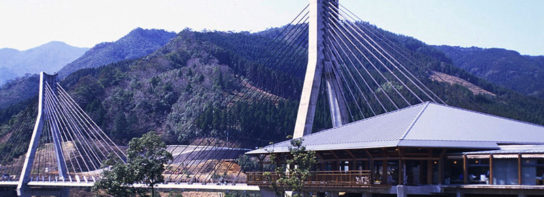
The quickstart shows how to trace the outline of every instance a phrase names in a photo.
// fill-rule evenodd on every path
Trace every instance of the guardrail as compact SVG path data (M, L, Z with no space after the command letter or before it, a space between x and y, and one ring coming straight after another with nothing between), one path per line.
M305 179L304 186L307 187L333 187L337 188L342 187L368 187L372 185L372 175L370 171L366 170L358 170L354 171L313 171L306 181ZM274 172L247 172L247 185L269 186L276 182L280 178L278 174Z

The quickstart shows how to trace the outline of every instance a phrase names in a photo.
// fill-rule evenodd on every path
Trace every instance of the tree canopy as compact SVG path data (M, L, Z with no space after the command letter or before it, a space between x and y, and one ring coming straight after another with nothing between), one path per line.
M107 194L115 196L132 196L136 195L143 196L147 196L148 188L151 189L151 195L154 196L154 186L159 183L164 182L164 178L162 175L165 169L165 165L172 159L172 155L166 149L166 144L162 141L158 135L153 132L148 132L141 137L132 139L128 145L126 162L111 160L107 161L105 165L110 165L110 170L105 170L103 173L103 178L94 184L94 191L104 190ZM149 187L147 188L137 188L132 185L137 183L141 183Z

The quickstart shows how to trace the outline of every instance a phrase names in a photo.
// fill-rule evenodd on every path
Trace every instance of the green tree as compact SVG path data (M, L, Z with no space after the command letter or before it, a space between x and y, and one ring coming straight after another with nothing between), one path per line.
M256 161L244 154L245 155L241 155L237 160L237 164L242 168L240 169L244 172L247 172L257 170L258 166L258 164Z
M94 184L94 191L104 190L109 194L115 196L131 196L136 195L143 196L147 196L147 189L136 188L131 185L138 183L144 183L151 191L151 196L155 195L154 187L155 185L164 181L164 177L162 175L165 169L165 165L172 159L172 155L166 150L166 144L153 132L148 132L141 137L133 139L129 142L127 152L127 161L124 163L119 161L115 162L111 159L106 162L106 164L111 166L111 169L103 171L103 178Z
M292 139L290 143L288 159L284 161L286 161L285 165L281 165L281 164L277 162L276 156L272 154L270 159L271 159L272 164L276 166L275 172L279 178L274 182L273 180L272 185L273 189L278 193L282 193L286 190L290 190L293 191L293 197L299 197L303 196L304 181L308 179L311 174L311 171L317 163L316 154L314 151L310 151L306 150L306 147L302 145L303 139ZM272 174L268 173L264 175L269 175L268 179L272 181Z
M115 114L113 122L113 128L111 134L114 138L115 139L121 139L124 137L129 126L127 122L126 118L123 112L119 111ZM126 141L123 142L126 143Z

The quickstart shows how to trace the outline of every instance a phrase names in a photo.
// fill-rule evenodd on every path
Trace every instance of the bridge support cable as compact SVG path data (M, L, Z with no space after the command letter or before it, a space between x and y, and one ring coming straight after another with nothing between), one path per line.
M348 87L346 86L342 86L342 82L339 82L344 79L342 78L341 78L337 70L339 66L338 64L338 60L334 57L328 48L325 49L327 50L324 54L328 59L332 60L331 63L333 65L325 67L325 75L332 75L335 77L328 77L333 79L335 80L330 82L335 83L337 87ZM338 94L342 94L337 96L339 98L341 97L346 105L349 105L348 101L345 99L347 99L344 93L344 91L340 90L333 93ZM357 107L359 109L360 115L364 117L364 114L362 114L362 110L359 105L359 104L353 95L353 93L349 87L348 92L354 100ZM351 120L355 120L355 118L350 107L346 107L347 110L351 118ZM327 91L331 91L331 89L327 89ZM329 98L329 102L333 99Z
M60 93L59 94L60 98L62 98L71 111L78 117L82 124L87 125L84 127L88 128L88 132L92 134L99 143L106 148L109 148L110 153L112 153L119 159L124 163L126 159L126 154L112 141L110 137L106 135L104 131L89 117L87 113L85 113L81 107L74 101L60 84L57 83L57 86Z
M168 168L167 167L169 174L168 173L168 177L165 178L166 182L170 182L172 178L172 173L175 172L177 172L177 167L173 172L172 167L173 167L175 162L178 158L179 157L184 153L186 149L192 145L190 144L186 145L185 146L182 150L181 150L179 155L177 157L173 157L173 159L167 164ZM176 155L175 154L176 149L181 145L177 145L173 151L171 151L172 155Z
M278 59L274 57L284 57L293 54L293 51L297 49L296 44L297 46L297 41L300 36L304 31L304 27L307 27L308 15L309 12L307 11L308 5L293 19L293 21L283 28L280 33L275 36L270 42L273 48L271 49L272 53L270 57L265 60L265 65L270 65L281 64L279 62L287 58ZM304 14L302 17L298 18L303 12ZM292 22L296 20L296 24Z
M400 44L394 42L389 39L384 35L381 34L376 30L372 28L368 27L370 25L364 25L365 22L358 16L350 10L341 4L342 9L343 13L347 11L347 15L353 20L355 24L360 23L360 27L367 30L369 32L375 37L383 41L384 44L389 47L389 48L407 61L415 66L419 65L413 60L414 57L408 53L412 53L411 52L404 48L402 48L398 46Z
M368 37L377 46L385 53L409 75L415 81L426 90L420 90L428 95L425 95L434 101L435 103L437 99L441 104L447 104L443 100L432 91L406 68L407 67L398 60L385 49L376 42L372 37L373 36L378 39L382 40L384 45L387 45L392 51L396 53L414 66L418 66L413 60L407 57L407 55L402 53L400 49L383 35L379 38L374 31L369 28L365 27L365 25L357 25L357 23L349 21L350 19L355 21L360 18L355 15L348 9L342 6L340 10L344 15L349 17L349 19L345 18L345 23L349 23L352 27L356 27L358 31L362 33ZM363 29L363 28L368 30L365 32ZM367 32L373 35L366 34Z
M355 79L354 75L346 65L346 63L343 59L335 45L328 38L327 43L329 47L327 47L328 52L338 60L339 65L335 68L340 69L335 72L339 74L340 78L344 81L345 85L344 88L348 90L352 96L353 99L357 105L359 110L361 111L361 115L364 117L362 108L357 104L359 103L355 97L350 84L343 73L348 73L352 83L357 89L361 97L364 99L367 106L369 108L373 116L377 114L370 102L370 97L368 100L359 84ZM385 112L386 110L385 106L381 102L378 98L375 92L369 85L367 81L361 74L359 70L355 69L367 88L370 93L374 96L376 100ZM354 65L352 61L348 55L348 60Z
M221 163L224 159L229 157L229 152L234 152L232 148L230 147L229 146L228 141L221 141L221 144L217 145L214 149L212 149L213 153L208 157L207 161L201 169L199 170L198 175L196 179L203 183L207 183L208 179L208 177L214 173L217 166L221 164ZM208 168L208 162L212 162L212 166L211 168L212 169ZM208 172L207 172L203 170L209 170ZM205 173L209 173L205 175L204 176ZM213 163L214 161L215 163L214 165Z
M51 133L52 138L55 139L52 143L54 147L56 163L60 166L56 169L59 171L58 175L61 180L64 181L71 179L67 163L65 158L68 158L68 160L71 164L70 167L72 167L75 172L75 166L69 158L70 158L69 152L65 151L64 145L65 145L63 138L60 133L61 128L57 121L56 123L53 116L51 116L52 112L49 106L49 99L46 98L44 104L45 102L44 109L48 115L45 122L47 126L44 130ZM46 97L49 97L47 91L46 92ZM52 128L55 128L54 132Z
M88 141L81 136L81 132L78 127L76 123L71 120L70 115L64 108L60 103L60 101L54 94L52 95L55 100L57 105L54 108L55 112L57 112L60 120L64 122L65 125L67 125L67 130L66 130L71 141L74 145L78 154L82 159L84 163L91 163L88 167L86 164L87 172L94 170L99 169L100 165L99 163L101 159L96 154L91 146Z
M199 153L197 157L190 161L190 163L188 166L187 171L192 172L193 176L191 177L187 180L186 181L190 183L196 182L200 182L197 178L199 174L202 169L201 168L204 167L209 160L210 156L210 154L212 154L214 149L219 145L219 141L218 139L214 139L202 149L197 152ZM201 166L200 170L198 167Z
M413 81L418 79L410 72L393 56L371 37L364 31L359 27L350 21L345 17L339 13L335 13L344 18L343 22L344 26L348 27L350 32L355 32L355 34L364 40L368 46L370 46L383 58L394 68L406 79L411 83L422 93L429 99L434 102L436 101L428 92L421 87L422 84L417 83ZM409 89L413 95L417 97L420 102L423 102L421 98L415 93ZM331 9L331 11L335 12L339 9ZM341 9L340 10L343 14L347 13ZM404 86L408 88L408 84ZM399 79L400 83L403 81Z
M179 173L175 176L173 180L176 182L183 182L183 176L190 176L189 172L190 174L191 172L186 168L190 168L193 161L200 157L202 151L198 149L200 148L201 149L205 147L209 146L210 143L209 139L201 139L199 143L194 146L193 150L187 154L184 155L186 155L184 159L177 165L177 167L176 171L181 171L181 173ZM181 153L178 157L182 157ZM202 143L206 141L205 145Z
M50 177L53 176L53 180L57 180L58 178L58 176L56 176L51 172L58 171L58 166L55 155L55 148L53 142L52 134L51 132L47 132L47 134L48 134L46 138L47 143L46 150L47 152L47 156L50 160L48 168L49 174L49 178L51 181L51 178ZM57 168L56 170L54 169Z
M238 153L232 150L235 148L231 148L229 147L229 149L227 149L227 156L218 160L217 164L213 167L212 171L206 176L204 182L207 183L209 179L211 181L209 182L213 182L213 177L226 159L227 158L234 157L238 155ZM228 169L226 169L225 172L226 175L228 175ZM226 146L229 146L227 142ZM228 153L229 151L230 153L229 155ZM231 162L231 166L233 162Z
M176 167L176 171L180 171L181 168L181 173L176 174L173 180L178 183L182 181L178 180L177 180L180 175L182 180L183 179L183 175L185 175L183 170L184 170L186 163L185 165L185 161L191 157L202 144L202 143L207 140L201 139L196 146L195 144L194 147L191 152L188 153L183 160L179 162L179 163ZM178 155L179 156L177 157L182 157L183 152ZM174 158L174 160L177 160L177 158Z
M218 156L220 156L223 149L224 146L225 148L225 142L219 141L215 144L209 152L205 158L206 158L205 162L201 166L196 173L194 179L198 182L200 182L205 183L205 179L204 181L201 179L203 174L206 173L203 171L209 169L208 166L209 164L218 158ZM214 164L210 164L213 165L212 169L212 171L215 166Z
M354 38L362 46L377 60L405 87L421 102L424 101L400 79L387 65L386 63L382 62L381 58L379 58L373 53L371 49L364 47L369 46L383 58L387 62L403 76L430 99L434 102L434 99L430 96L423 90L409 77L394 63L392 61L388 52L383 50L384 49L363 31L357 31L361 28L353 27L352 23L348 21L345 17L337 11L339 7L335 7L330 9L331 12L334 12L335 16L341 16L334 21L342 21L335 23L347 32L348 32L350 36ZM361 41L361 38L365 43L364 45ZM378 50L376 47L382 49L382 51ZM330 7L333 7L335 5L330 4ZM388 56L384 55L383 53L387 54Z
M383 111L383 112L387 112L388 110L382 102L376 93L376 92L371 86L367 79L365 79L360 71L357 67L357 64L355 64L351 57L341 46L337 46L330 40L328 40L329 46L330 51L333 51L337 58L342 62L339 73L347 73L352 83L357 89L362 98L366 98L363 88L360 87L359 80L363 82L368 92L372 95ZM376 85L376 89L380 90L384 94L386 98L394 104L387 93L383 89L377 81L366 68L361 63L361 66L366 73L371 79L374 84ZM377 110L374 110L370 102L371 99L369 98L367 103L367 107L371 110L373 116L378 113ZM348 61L347 63L342 57L345 57ZM354 70L357 75L353 74L352 70ZM337 42L335 37L331 36L336 42ZM341 55L339 51L343 52ZM358 76L359 78L355 77Z
M59 104L57 98L50 98L50 102L49 106L54 115L54 121L58 121L62 125L60 130L61 130L67 144L71 144L76 151L69 151L71 158L68 160L75 160L75 162L78 166L78 169L74 169L74 174L77 181L78 179L77 173L84 171L91 171L90 165L94 165L92 159L82 158L84 157L80 150L81 148L76 141L72 135L71 129L73 129L66 119L60 113L61 109L55 103ZM82 165L79 163L80 157L82 157L81 161L82 161L86 169L82 169ZM50 92L51 97L53 97L53 93ZM89 166L88 161L90 164Z
M335 12L339 11L341 13L335 13L340 16L345 20L342 20L351 30L363 38L368 38L368 40L365 39L368 45L372 47L376 51L384 58L407 79L421 92L429 99L434 102L439 102L445 105L445 102L432 91L423 83L408 70L404 64L403 64L394 56L387 50L378 43L374 37L378 37L373 32L368 30L364 32L363 28L367 28L363 25L358 25L354 22L351 22L350 19L356 21L358 17L355 15L348 9L343 6L339 9L331 9L331 11ZM397 50L392 47L389 47L394 51L396 51L409 62L414 62L408 58ZM388 45L387 41L384 41L383 44ZM416 63L412 65L417 66ZM330 6L335 6L331 4ZM372 34L373 36L369 35Z
M344 53L346 58L352 63L352 65L362 79L364 79L360 73L357 65L362 68L366 73L372 80L376 86L376 87L387 99L390 103L395 109L399 109L399 107L396 103L384 88L381 84L372 74L369 69L367 69L365 65L347 44L344 40L339 38L338 32L331 27L330 25L328 31L335 43L333 46L338 49ZM381 74L375 65L371 62L369 60L365 55L364 57L368 63L372 65L377 73L385 80L383 81L387 81L387 78ZM354 60L356 60L358 64L355 64L351 59L352 56ZM391 110L384 109L386 112ZM377 100L381 100L378 97Z
M59 94L59 99L63 103L62 107L65 114L67 114L70 121L75 127L77 132L75 136L79 136L79 139L83 141L91 151L92 155L96 158L98 162L108 159L108 155L105 152L107 148L104 145L96 136L92 130L79 118L81 118L71 107L63 97L65 95ZM103 149L99 149L101 145Z
M67 158L72 167L73 171L74 179L78 180L77 172L84 171L79 161L77 153L80 153L79 148L74 141L69 135L70 131L67 131L68 127L67 123L62 120L54 107L54 102L51 93L49 93L49 96L46 96L46 109L52 113L51 118L52 121L58 124L59 131L61 140L60 143L62 145L72 145L75 150L70 150L70 147L64 146L62 148L62 152L68 152L68 157ZM82 161L87 170L91 170L90 169L87 163L87 160L83 159ZM67 172L68 176L69 176L71 180L71 173ZM73 163L77 164L77 170L75 164Z
M291 66L302 64L302 62L295 61L297 56L304 56L307 51L307 37L308 27L307 23L305 23L300 25L301 29L300 33L297 34L293 39L292 44L287 44L288 48L284 50L279 56L276 60L278 60L273 64L280 65L286 64L291 62ZM289 68L282 66L284 72L293 72L297 77L304 67ZM277 56L272 56L275 57Z
M283 29L271 39L270 43L272 46L272 52L282 51L278 49L285 46L286 45L279 45L278 43L288 39L285 39L286 35L287 35L292 31L293 27L296 27L301 24L300 21L305 18L306 18L308 14L307 10L309 6L309 4L307 4L297 15L297 16L290 21L287 25L283 27ZM267 58L265 62L269 62L269 61L273 60L272 55L271 57ZM300 17L303 12L305 14L301 17Z
M46 113L45 119L48 126L49 127L45 127L45 130L50 132L52 136L53 142L55 149L57 164L59 164L59 171L58 175L64 182L67 178L71 179L69 169L66 160L67 157L72 168L75 173L75 166L69 156L73 156L73 153L65 146L67 141L62 139L65 138L63 130L65 129L63 125L56 119L57 117L55 111L51 106L53 105L52 102L51 93L48 88L48 82L45 82L43 86L45 95L44 100L44 109Z
M210 152L209 148L211 148L215 147L218 143L219 142L215 139L211 140L208 140L208 142L202 149L198 150L196 157L194 157L190 160L188 165L187 166L186 171L191 173L193 175L192 177L188 176L186 182L193 183L193 182L197 182L199 181L195 180L196 176L197 176L198 172L195 172L195 170L201 162L207 158L207 156Z
M278 65L281 66L282 60L291 59L287 57L293 54L300 53L297 46L301 44L300 34L303 35L306 27L305 23L307 22L308 18L307 18L299 24L294 25L294 29L286 33L284 37L274 43L276 45L280 45L280 47L272 50L273 52L268 61L267 60L263 65L272 66ZM284 69L289 69L284 67L280 67ZM284 57L282 58L275 58L277 57Z
M329 22L335 27L331 28L337 35L336 31L337 29L340 35L351 44L351 46L371 64L377 72L380 75L386 80L388 84L391 84L391 87L404 102L408 106L412 105L409 100L399 91L399 88L395 87L394 83L382 73L378 67L373 63L366 54L362 51L363 49L370 53L371 56L374 57L377 62L381 64L383 68L384 68L400 82L406 87L404 83L391 71L389 67L385 64L377 57L363 44L361 42L357 37L353 37L353 35L349 36L347 35L352 33L348 31L346 34L346 29L339 24L339 23L328 18ZM358 45L351 39L353 39L360 44ZM362 49L358 46L362 46Z
M186 181L190 183L197 181L196 178L199 172L199 170L197 170L198 166L204 161L204 165L207 161L208 156L212 153L213 148L217 146L219 144L219 140L215 139L211 141L213 142L208 143L203 149L199 151L198 157L192 160L187 169L187 171L192 172L193 176Z

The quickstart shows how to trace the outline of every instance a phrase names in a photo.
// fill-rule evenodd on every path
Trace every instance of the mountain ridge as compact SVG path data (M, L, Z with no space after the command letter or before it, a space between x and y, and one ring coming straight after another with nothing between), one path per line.
M68 64L58 71L60 77L63 78L71 73L84 68L92 68L112 63L123 60L139 58L149 54L165 44L172 38L175 36L175 33L164 31L166 30L137 28L130 31L128 34L113 42L104 42L96 45L79 58Z
M433 47L443 52L446 56L452 60L453 65L484 79L504 87L521 93L526 95L533 96L544 99L544 56L535 56L521 55L518 51L496 48L487 48L470 47L468 48L442 45Z
M63 66L81 56L88 48L75 47L60 41L52 41L33 48L22 50L7 48L0 49L0 68L10 71L11 76L5 76L7 75L0 76L0 85L9 80L28 73L31 74L39 73L40 71L44 71L52 73L58 71Z
M141 28L136 28L118 40L113 42L106 42L98 44L70 63L65 65L59 72L59 77L64 77L75 70L79 70L83 68L89 68L96 67L119 61L136 58L150 54L165 43L175 35L174 33L154 29L148 30ZM12 104L23 101L33 96L37 95L38 91L37 87L39 82L35 80L37 75L33 77L27 76L21 76L12 79L5 84L0 86L0 95L5 95L0 97L0 109L5 108ZM45 72L52 74L59 70ZM144 43L142 46L135 46L140 43ZM153 35L159 35L158 39Z

